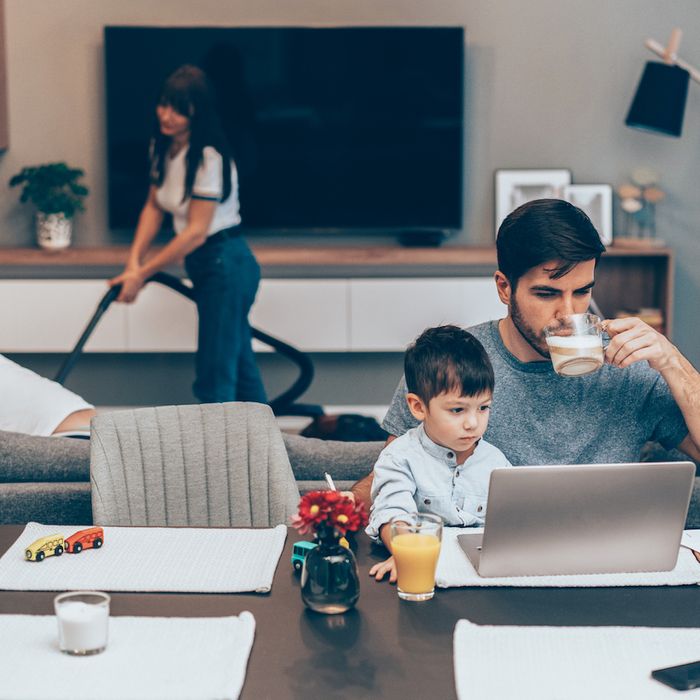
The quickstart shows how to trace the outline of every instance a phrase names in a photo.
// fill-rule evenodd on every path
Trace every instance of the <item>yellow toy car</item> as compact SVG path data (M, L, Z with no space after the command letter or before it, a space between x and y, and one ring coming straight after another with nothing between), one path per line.
M62 534L54 534L40 538L32 543L25 551L26 559L30 561L41 561L47 556L59 556L63 554L65 546L64 537Z

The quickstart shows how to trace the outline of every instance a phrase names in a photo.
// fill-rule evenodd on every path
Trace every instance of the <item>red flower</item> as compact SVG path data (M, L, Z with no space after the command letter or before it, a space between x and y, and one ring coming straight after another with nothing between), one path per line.
M350 532L356 532L367 524L367 518L363 503L357 503L352 499L336 491L315 491L307 494L301 498L298 509L298 514L292 518L292 525L302 534L315 533L319 527L331 527L343 536Z

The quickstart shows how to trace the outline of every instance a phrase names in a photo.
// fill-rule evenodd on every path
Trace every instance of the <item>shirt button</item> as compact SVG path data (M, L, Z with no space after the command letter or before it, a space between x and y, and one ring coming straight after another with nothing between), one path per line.
M454 458L454 453L452 452L448 452L447 455L447 457L451 459Z
M426 505L430 505L431 504L431 500L429 498L425 498L424 500L424 504Z
M477 508L477 512L479 512L479 513L483 511L483 506L481 505L480 504Z

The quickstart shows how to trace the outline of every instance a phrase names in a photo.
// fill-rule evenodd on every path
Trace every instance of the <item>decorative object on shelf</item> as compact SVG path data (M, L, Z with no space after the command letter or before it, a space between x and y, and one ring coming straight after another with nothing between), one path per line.
M627 245L663 245L663 241L656 240L656 205L665 198L665 193L658 184L659 176L657 172L647 167L639 167L632 172L631 181L618 187L617 191L620 201L620 207L623 213L623 236L616 239L616 244Z
M84 210L83 201L90 191L79 180L85 175L82 169L69 167L63 162L25 167L11 178L9 182L10 187L22 185L21 202L31 202L37 209L37 241L41 247L54 250L66 248L70 245L72 236L72 220L76 213Z
M301 577L301 597L306 606L317 612L328 614L344 613L355 605L359 597L359 575L354 555L350 549L341 545L339 539L366 526L367 518L363 505L354 503L353 499L336 491L313 491L301 498L297 515L292 518L292 525L302 534L313 533L317 547L308 550L304 559Z
M568 185L563 188L562 198L581 209L588 215L599 234L602 242L606 245L610 245L612 241L612 189L610 185L602 184L600 185Z
M543 198L561 198L564 187L571 184L571 172L566 169L549 170L545 169L535 169L531 170L497 170L495 177L496 205L495 236L504 218L515 209L528 201Z
M663 59L663 63L652 61L647 62L625 121L627 126L656 133L677 137L681 136L689 80L690 76L700 84L700 72L680 59L677 54L680 44L682 33L679 28L675 28L672 32L668 45L664 47L654 39L646 39L645 46Z

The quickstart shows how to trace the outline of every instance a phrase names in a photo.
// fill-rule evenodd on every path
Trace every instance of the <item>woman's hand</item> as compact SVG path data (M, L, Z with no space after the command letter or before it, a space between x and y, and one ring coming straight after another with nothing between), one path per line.
M121 285L121 290L116 300L119 302L130 303L135 301L140 291L145 284L145 277L140 268L134 267L127 267L121 274L108 281L110 287Z
M377 581L381 581L388 572L389 575L389 583L396 583L397 579L397 571L395 561L393 556L390 556L389 558L382 562L376 564L370 568L369 575L375 577Z

